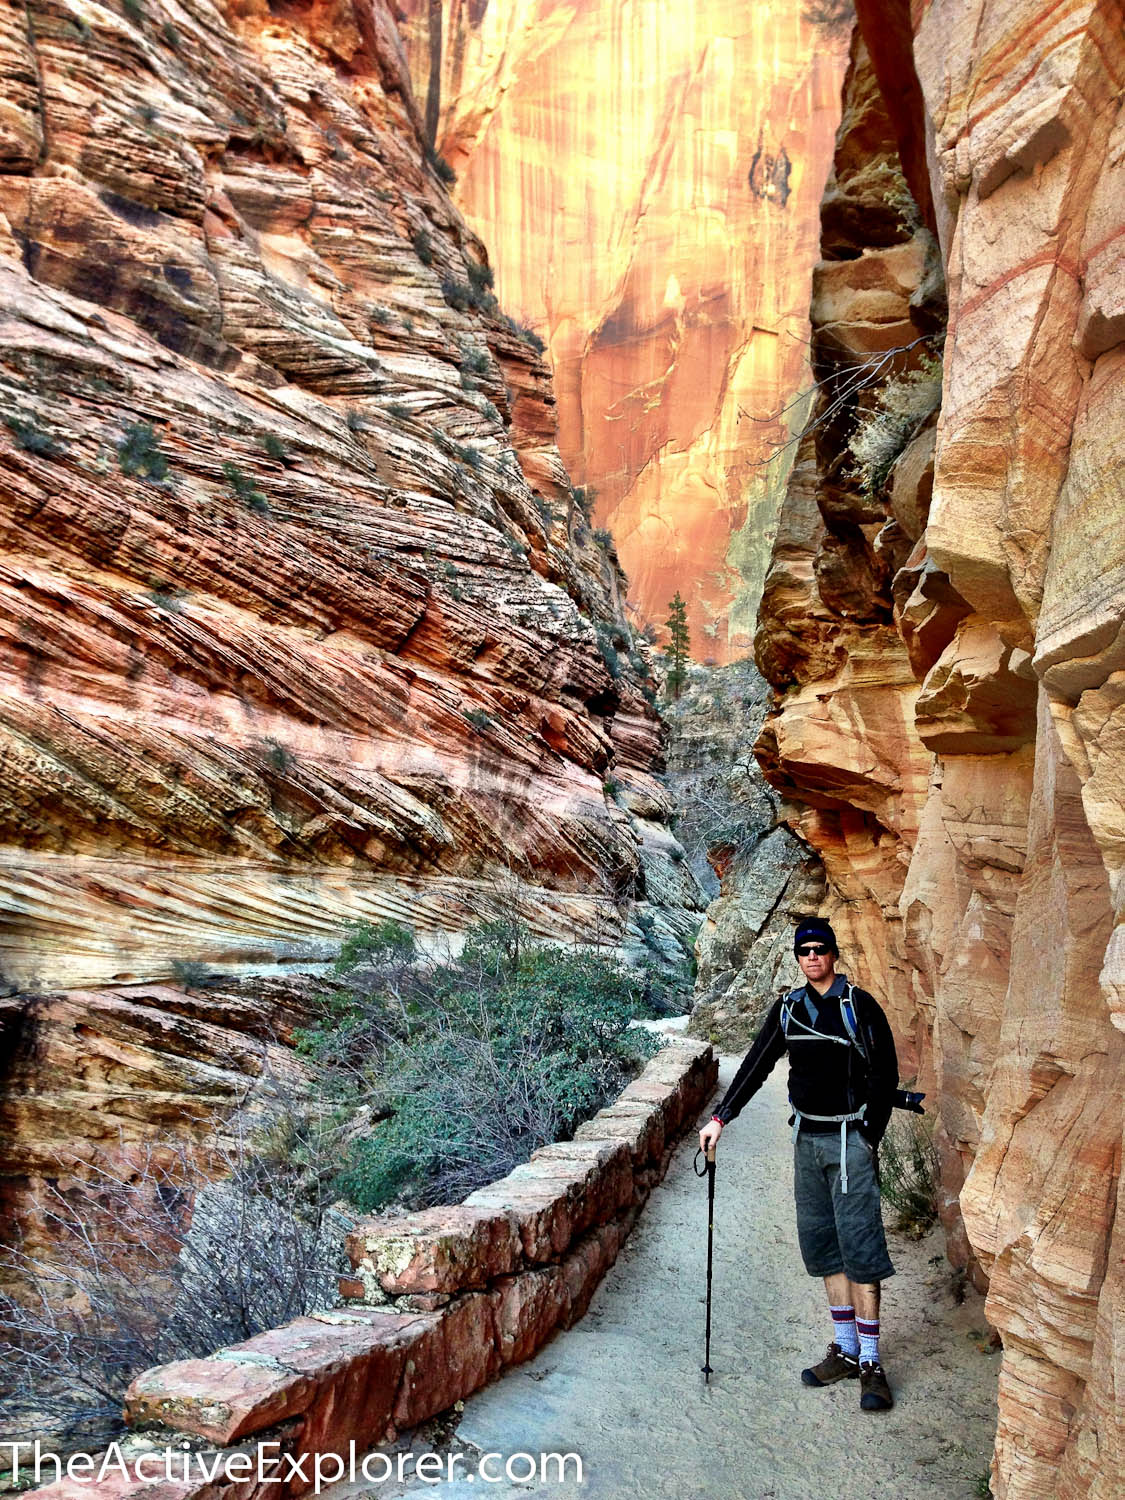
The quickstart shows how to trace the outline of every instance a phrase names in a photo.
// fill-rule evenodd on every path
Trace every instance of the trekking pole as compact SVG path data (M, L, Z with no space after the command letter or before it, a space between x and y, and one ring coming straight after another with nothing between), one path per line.
M708 1225L707 1248L705 1348L705 1363L701 1368L705 1378L705 1384L709 1384L709 1376L712 1371L710 1364L711 1311L714 1205L716 1158L715 1147L713 1143L705 1154L705 1167L701 1173L698 1164L699 1157L704 1154L702 1148L697 1149L693 1164L696 1175L700 1177L706 1175L708 1179Z

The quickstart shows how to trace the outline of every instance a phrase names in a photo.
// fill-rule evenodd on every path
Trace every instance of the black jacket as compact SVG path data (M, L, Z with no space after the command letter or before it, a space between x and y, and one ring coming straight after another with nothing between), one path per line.
M867 1139L876 1146L886 1129L898 1084L898 1067L894 1039L883 1010L870 994L855 986L852 991L857 1031L872 1065L868 1068L856 1046L810 1040L790 1043L789 1097L795 1108L803 1113L826 1115L851 1113L867 1104L867 1118L860 1127ZM772 1007L714 1115L725 1125L735 1118L757 1091L788 1048L781 1026L781 999ZM826 996L811 995L817 1009L816 1031L847 1037L838 997L845 985L835 982ZM805 1003L806 986L792 1002L795 1019L810 1023ZM802 1129L813 1131L839 1130L837 1125L802 1120Z

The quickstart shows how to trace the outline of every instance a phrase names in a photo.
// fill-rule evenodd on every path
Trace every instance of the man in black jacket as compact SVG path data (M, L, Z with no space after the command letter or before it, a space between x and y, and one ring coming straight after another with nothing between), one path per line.
M877 1000L836 971L837 941L828 921L810 917L797 926L793 948L806 983L774 1004L710 1123L699 1134L705 1151L755 1094L786 1051L790 1059L789 1093L794 1129L794 1182L800 1251L809 1274L824 1279L833 1322L833 1338L821 1363L801 1371L804 1384L818 1388L846 1378L860 1378L862 1410L888 1410L894 1403L878 1354L880 1282L894 1273L883 1230L875 1154L889 1119L898 1083L897 1057L891 1029Z

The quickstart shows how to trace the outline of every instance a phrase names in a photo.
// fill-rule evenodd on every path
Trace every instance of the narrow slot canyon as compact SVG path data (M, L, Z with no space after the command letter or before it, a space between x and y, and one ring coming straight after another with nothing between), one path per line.
M4 529L0 703L0 1487L23 1490L35 1441L59 1454L184 1451L220 1465L269 1441L294 1461L425 1448L464 1468L436 1488L459 1500L485 1450L582 1453L582 1484L507 1474L496 1493L833 1499L1116 1500L1125 1486L1121 1233L1125 654L1125 239L1125 21L1119 0L782 0L771 6L556 0L29 0L0 21L0 522ZM901 1086L925 1095L925 1116L895 1113L880 1159L892 1259L882 1329L895 1410L860 1418L853 1384L811 1393L799 1370L828 1337L823 1295L798 1255L783 1063L718 1148L713 1379L701 1380L706 1190L691 1155L776 999L802 982L793 933L812 916L832 924L839 966L890 1020ZM39 1476L51 1500L140 1500L144 1481L59 1473ZM268 1482L167 1478L167 1500L265 1500ZM328 1472L333 1500L422 1494L430 1482L354 1483Z

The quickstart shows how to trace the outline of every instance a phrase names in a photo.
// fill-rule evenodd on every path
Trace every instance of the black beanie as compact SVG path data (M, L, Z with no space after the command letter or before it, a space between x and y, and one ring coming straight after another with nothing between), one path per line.
M812 916L799 922L794 937L794 954L801 944L811 941L819 941L828 945L837 956L839 952L836 937L832 927L826 919Z

